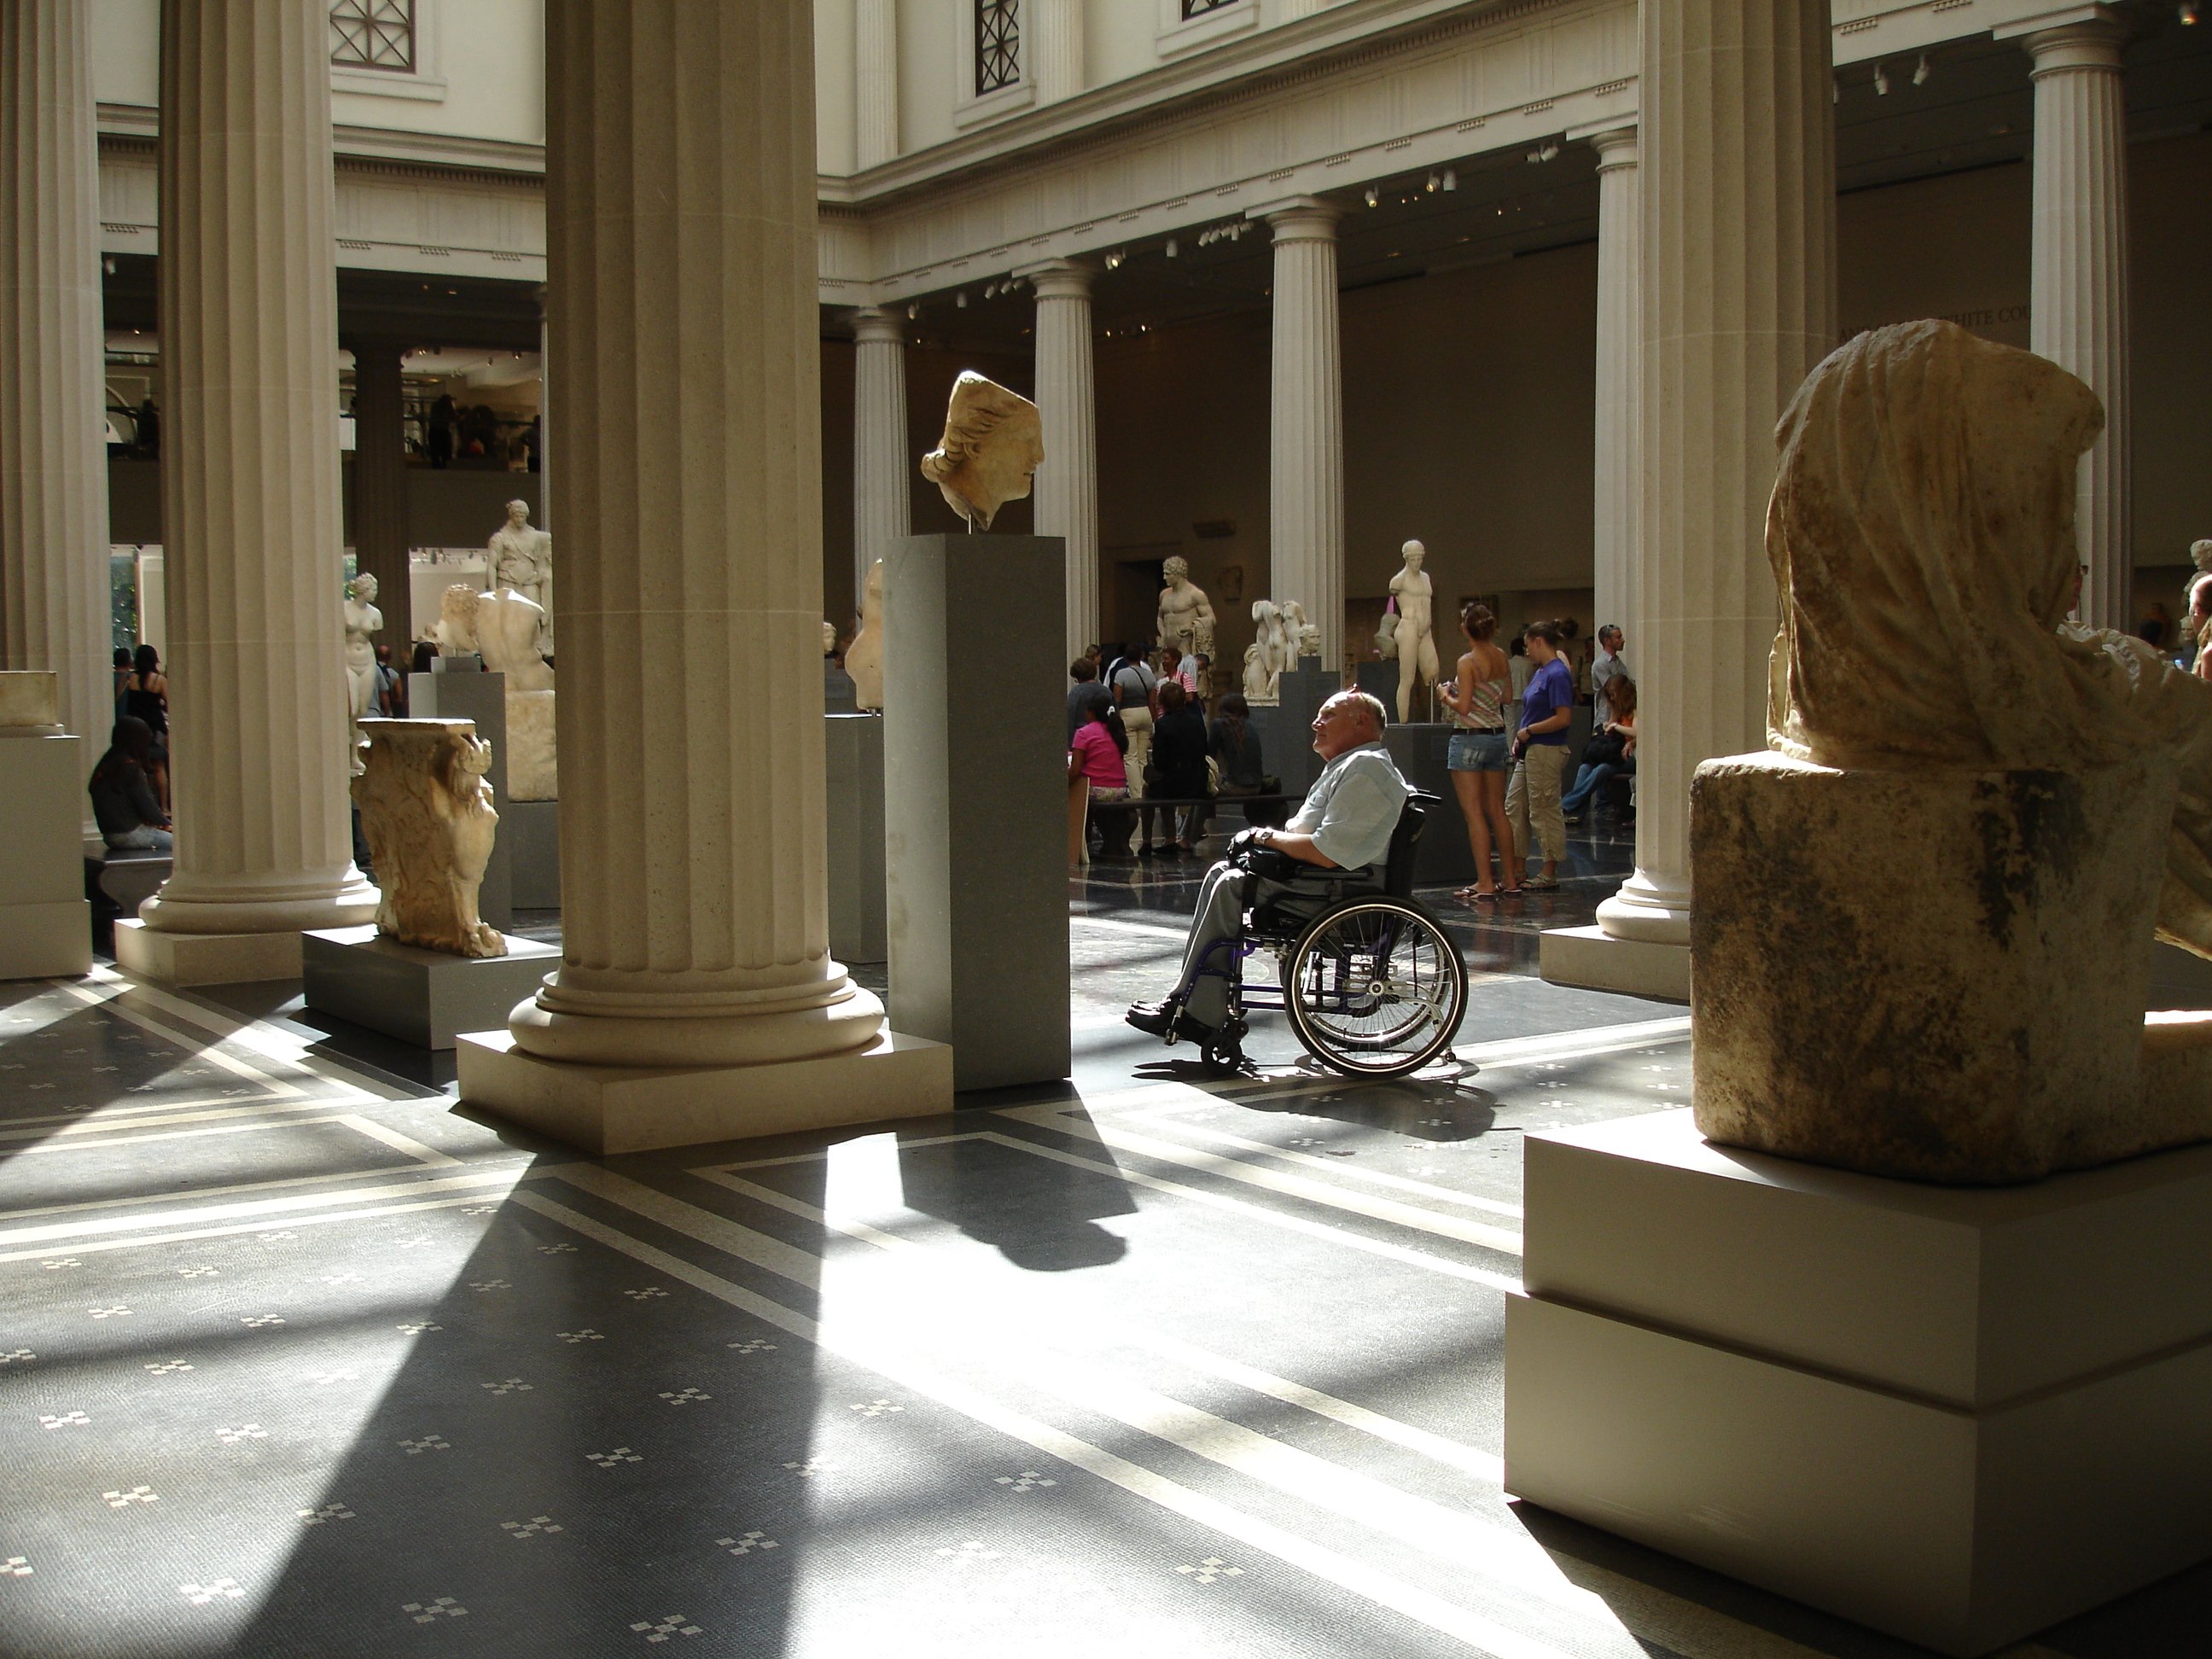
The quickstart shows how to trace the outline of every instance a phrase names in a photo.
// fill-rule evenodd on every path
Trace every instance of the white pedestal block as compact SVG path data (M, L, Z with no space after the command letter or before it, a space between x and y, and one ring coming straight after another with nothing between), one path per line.
M891 550L884 580L884 810L890 1024L954 1046L958 1088L971 1090L1057 1080L1071 1071L1066 808L1065 664L1059 659L1066 582L1062 543L1056 538L940 535L909 538ZM989 713L979 711L977 664L989 664Z
M507 957L489 958L463 957L422 949L379 936L374 924L348 928L307 932L302 937L302 975L306 1006L426 1048L452 1048L460 1033L497 1026L516 1004L531 996L561 957L557 947L506 934Z
M134 918L117 921L113 936L118 965L140 977L174 987L251 982L296 979L302 974L301 934L296 931L228 934L172 933L151 929Z
M856 1054L752 1067L600 1067L546 1061L515 1048L509 1030L495 1030L464 1035L456 1044L460 1097L505 1119L599 1156L946 1113L953 1107L952 1050L944 1044L888 1031Z
M1614 938L1595 925L1546 931L1540 939L1540 974L1548 983L1637 995L1660 997L1686 1002L1690 996L1690 951L1687 945Z
M82 826L85 812L81 740L74 736L42 732L35 735L0 732L0 801L5 801L5 834L0 834L0 980L82 975L91 965L90 913L85 896ZM30 675L10 675L10 680L28 680Z
M2018 1188L1966 1189L1885 1180L1709 1145L1685 1110L1528 1138L1524 1294L1508 1301L1505 1487L1512 1494L1948 1654L1978 1656L2212 1555L2212 1285L2200 1268L2212 1242L2212 1146L2188 1148Z

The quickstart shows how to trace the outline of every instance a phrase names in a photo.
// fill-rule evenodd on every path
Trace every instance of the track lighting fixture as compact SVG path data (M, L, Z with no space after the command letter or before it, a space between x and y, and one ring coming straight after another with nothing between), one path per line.
M1920 56L1911 79L1915 86L1924 85L1931 75L1931 68L1928 56L1924 52Z
M1123 251L1117 249L1108 252L1104 258L1104 264L1109 270L1118 269L1124 258Z
M1366 205L1370 209L1378 205L1379 193L1377 186L1369 185L1364 192Z
M1878 96L1886 96L1890 89L1890 84L1883 64L1877 61L1873 77L1875 88Z
M1457 187L1455 169L1447 167L1443 172L1442 178L1442 189L1448 192L1455 191Z
M1165 257L1171 258L1177 258L1179 253L1178 243L1176 239L1171 238L1167 240L1164 249Z
M907 308L907 315L909 320L917 320L921 314L921 307L919 302L911 302Z
M956 294L956 305L957 308L966 308L968 305L968 296L965 291L962 290Z
M2184 0L2178 9L2179 21L2185 26L2193 26L2199 21L2199 9L2197 0Z
M1432 171L1428 176L1425 185L1426 191L1433 194L1441 188L1441 175Z

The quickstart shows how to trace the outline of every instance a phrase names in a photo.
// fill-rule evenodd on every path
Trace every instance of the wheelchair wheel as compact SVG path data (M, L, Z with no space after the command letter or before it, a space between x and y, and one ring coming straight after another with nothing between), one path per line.
M1286 967L1283 989L1286 1012L1302 1043L1322 1062L1350 1076L1402 1076L1427 1064L1449 1046L1465 1010L1468 981L1464 962L1444 929L1416 904L1392 897L1370 896L1347 900L1317 916L1297 941Z

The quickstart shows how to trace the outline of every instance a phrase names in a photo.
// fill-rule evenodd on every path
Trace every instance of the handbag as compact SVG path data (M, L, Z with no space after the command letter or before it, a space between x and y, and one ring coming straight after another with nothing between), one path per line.
M1620 766L1625 759L1626 739L1616 732L1601 732L1590 738L1585 748L1581 764L1587 766L1607 765Z

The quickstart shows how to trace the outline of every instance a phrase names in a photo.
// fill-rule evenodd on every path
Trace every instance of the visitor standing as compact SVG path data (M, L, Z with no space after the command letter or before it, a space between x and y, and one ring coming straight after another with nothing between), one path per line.
M1171 798L1194 799L1207 795L1208 736L1201 714L1179 679L1171 679L1159 688L1161 712L1153 732L1151 767L1147 775L1147 793ZM1206 815L1204 806L1185 808L1181 836L1175 836L1175 809L1166 809L1161 852L1170 856L1193 852Z
M1559 863L1565 853L1565 828L1560 805L1561 780L1566 757L1567 730L1575 704L1572 682L1560 652L1561 635L1557 624L1539 621L1526 629L1527 647L1533 666L1510 749L1516 763L1507 787L1505 806L1512 830L1516 873L1524 867L1532 836L1542 848L1543 864L1540 874L1521 882L1530 891L1557 889Z
M1509 658L1495 645L1496 617L1486 605L1473 601L1462 608L1460 623L1469 649L1459 659L1455 679L1439 689L1455 726L1449 743L1448 765L1469 837L1476 878L1474 885L1459 890L1456 897L1497 899L1500 884L1492 873L1492 847L1498 850L1507 896L1520 892L1522 869L1513 854L1516 842L1504 804L1510 764L1506 706L1512 684Z
M1611 706L1607 688L1611 679L1627 672L1620 656L1625 641L1622 629L1613 623L1602 626L1598 632L1598 651L1591 666L1590 681L1593 696L1593 721L1598 730L1616 715Z
M1149 763L1153 722L1159 710L1158 680L1146 662L1146 650L1141 642L1115 662L1108 681L1112 705L1120 715L1126 734L1126 785L1133 797L1142 795L1146 767ZM1139 856L1152 855L1153 814L1149 808L1141 811Z
M142 643L135 653L133 671L125 684L125 714L146 724L151 737L148 774L165 815L171 810L168 769L168 714L166 695L167 685L155 647Z
M1089 721L1091 706L1107 704L1110 700L1105 688L1099 684L1097 665L1087 657L1079 657L1071 663L1069 672L1073 684L1067 694L1066 708L1068 737L1072 741L1083 725Z

